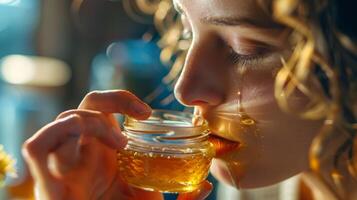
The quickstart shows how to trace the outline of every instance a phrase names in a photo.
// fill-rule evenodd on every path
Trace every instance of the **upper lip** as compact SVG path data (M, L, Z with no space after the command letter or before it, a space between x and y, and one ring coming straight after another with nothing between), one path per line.
M209 140L213 145L215 149L215 157L220 157L228 153L238 149L240 145L240 142L235 141L227 139L217 135L217 133L213 133L212 130L209 139ZM206 120L207 120L208 114L207 110L203 109L202 108L199 112L201 116L202 117Z

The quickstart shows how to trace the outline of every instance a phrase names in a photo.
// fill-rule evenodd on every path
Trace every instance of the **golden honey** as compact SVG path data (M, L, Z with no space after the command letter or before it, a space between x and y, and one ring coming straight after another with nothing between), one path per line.
M128 138L128 143L125 149L118 151L118 168L120 176L128 183L133 186L152 191L167 192L189 192L194 190L206 179L214 153L213 145L208 140L207 124L193 125L191 121L192 117L190 115L172 111L154 111L152 117L147 120L141 121L135 121L129 118L124 124L124 133Z
M196 154L181 156L177 156L145 153L133 151L122 151L118 153L119 158L119 171L123 178L129 183L144 189L166 192L188 192L196 189L203 180L207 177L212 157L212 152L205 154Z

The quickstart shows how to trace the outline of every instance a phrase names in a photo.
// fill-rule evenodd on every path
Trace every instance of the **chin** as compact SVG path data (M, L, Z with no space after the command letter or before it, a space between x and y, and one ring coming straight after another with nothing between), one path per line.
M244 165L235 165L231 162L227 162L220 159L214 159L212 164L211 171L212 175L219 181L232 186L239 189L252 189L270 186L281 182L297 174L301 171L295 170L297 171L288 171L280 169L273 168L269 169L260 167L255 165L249 166L251 165L242 166Z

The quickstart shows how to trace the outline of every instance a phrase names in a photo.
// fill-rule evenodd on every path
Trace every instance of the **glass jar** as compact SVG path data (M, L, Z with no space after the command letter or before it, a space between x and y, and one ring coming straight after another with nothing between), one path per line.
M146 120L136 120L127 116L124 123L123 133L127 136L128 140L126 147L122 150L118 151L118 168L120 176L128 183L133 186L152 191L167 192L189 192L195 190L206 178L208 174L210 165L215 152L212 144L208 140L208 127L206 121L201 120L194 124L192 122L193 115L189 113L174 111L158 110L154 110L151 116Z

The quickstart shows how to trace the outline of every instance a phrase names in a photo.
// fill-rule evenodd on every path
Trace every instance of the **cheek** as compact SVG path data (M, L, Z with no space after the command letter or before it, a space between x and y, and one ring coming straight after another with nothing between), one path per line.
M273 121L265 123L258 123L259 137L254 136L253 133L236 133L236 137L246 145L237 151L223 157L221 160L224 164L214 162L215 167L213 167L212 172L218 179L239 188L252 188L261 187L277 183L308 169L309 165L308 158L309 149L311 142L322 123L317 121L305 121L291 116L285 115L285 119L278 121Z
M282 110L278 104L277 100L274 93L275 81L274 72L248 72L245 76L244 81L241 82L241 105L246 113L251 117L256 120L261 122L272 121L276 121L284 119L289 114ZM289 96L288 101L289 108L293 111L294 115L298 114L298 112L304 109L310 102L308 97L298 90L294 90L294 92Z
M266 74L252 74L251 78L247 77L246 82L247 86L243 92L242 104L246 113L257 122L257 128L259 131L261 143L264 150L263 155L267 155L267 162L274 163L279 156L276 155L287 157L286 161L291 162L290 158L294 157L299 160L306 159L309 149L310 144L313 138L317 133L322 125L322 121L305 120L296 115L296 113L287 113L280 108L274 95L274 80L273 76ZM292 94L292 97L289 102L292 106L294 110L305 107L308 102L308 98L300 92L298 91Z
M234 182L240 187L247 188L262 186L273 184L288 178L304 170L308 169L308 154L310 145L312 140L319 130L322 124L322 121L303 120L295 115L283 112L278 105L274 96L274 79L272 73L250 73L248 72L241 84L241 89L242 96L241 103L242 109L246 114L257 122L256 134L258 137L251 135L255 132L244 133L244 131L237 132L233 131L230 137L234 139L241 140L247 145L245 149L235 153L232 157L225 159L226 164L230 172L223 172L227 167L221 166L218 175L223 179L227 179L221 174L230 174L233 178ZM304 95L300 93L294 94L293 105L301 106L305 105L307 101ZM235 130L239 130L234 126L228 126ZM231 99L234 99L233 94Z

